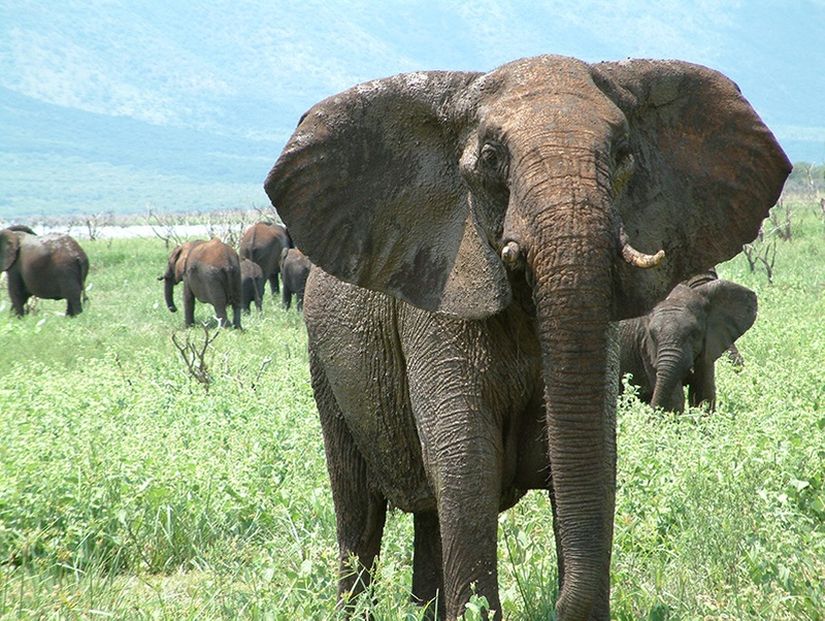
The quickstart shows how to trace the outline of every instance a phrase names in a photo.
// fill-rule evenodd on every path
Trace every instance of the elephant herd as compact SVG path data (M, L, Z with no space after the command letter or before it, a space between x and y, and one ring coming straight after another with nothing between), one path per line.
M240 253L218 239L188 241L174 248L169 257L166 272L157 280L163 280L166 305L174 313L177 309L173 297L174 286L183 281L185 326L194 324L194 303L196 299L214 307L216 317L225 325L229 325L227 309L232 308L232 326L241 328L240 310L249 311L252 301L261 311L265 280L269 280L273 294L279 293L279 273L283 281L282 296L284 308L289 309L293 295L297 300L297 309L302 310L305 282L312 264L298 249L294 248L285 227L267 222L259 222L246 230L241 240ZM24 225L14 225L0 231L0 255L3 271L7 273L9 296L14 314L23 317L30 296L67 300L67 317L81 313L89 267L88 257L76 240L67 235L38 236L32 229Z
M340 606L347 610L371 581L389 505L413 514L412 598L441 619L459 619L472 593L485 597L494 618L502 618L497 571L497 515L533 488L549 494L557 555L559 621L610 619L610 571L616 486L616 409L620 373L629 372L643 400L677 411L686 403L715 405L714 361L755 322L756 294L709 271L754 239L792 168L780 146L733 82L709 68L678 61L630 60L592 64L556 55L513 61L489 72L416 72L364 83L322 101L305 113L264 182L266 192L305 258L289 263L298 252L273 226L258 224L245 233L239 255L215 240L176 247L164 277L169 309L173 284L183 281L186 324L191 324L194 299L212 303L225 321L227 305L240 325L242 257L261 268L247 271L252 299L264 280L296 291L307 329L311 379L320 418L337 525ZM0 251L11 288L30 276L14 264L13 232L4 231ZM89 264L78 261L69 306L74 309Z
M229 325L227 308L233 309L232 327L241 328L241 310L249 311L253 301L260 312L265 282L269 282L273 296L281 290L284 309L290 309L292 297L296 297L298 310L302 309L305 283L312 263L293 244L285 228L271 222L259 222L248 228L241 237L239 253L218 239L189 241L179 245L170 254L166 271L158 280L163 280L167 308L174 313L177 309L173 297L174 286L183 282L184 322L187 327L194 323L194 300L213 305L216 317L225 325Z

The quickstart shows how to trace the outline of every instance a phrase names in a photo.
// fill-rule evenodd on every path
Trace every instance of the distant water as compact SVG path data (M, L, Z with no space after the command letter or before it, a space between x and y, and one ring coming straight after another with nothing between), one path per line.
M179 224L153 227L145 224L138 225L107 225L95 227L94 235L96 239L150 238L161 236L165 237L172 233L176 236L182 238L198 237L207 239L213 236L223 237L230 228L238 230L238 225ZM67 234L78 239L90 239L89 229L84 225L65 225L55 226L35 225L31 228L38 234L43 235L54 233ZM1 228L11 223L0 223Z

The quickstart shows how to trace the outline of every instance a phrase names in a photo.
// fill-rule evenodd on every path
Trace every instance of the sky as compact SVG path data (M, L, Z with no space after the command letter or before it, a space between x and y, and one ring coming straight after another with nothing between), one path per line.
M18 154L27 150L27 139L44 151L43 123L17 132L13 148L3 144L3 123L16 127L35 109L67 132L81 112L87 124L127 119L153 130L168 128L231 141L240 183L258 182L277 156L302 112L319 100L359 82L406 71L435 69L488 70L516 58L547 53L573 56L591 62L629 58L676 58L710 66L730 76L776 135L792 161L825 162L825 0L696 0L681 3L672 0L476 1L312 1L120 2L116 0L43 2L0 0L0 97L15 98L14 110L0 119L0 153L14 151L6 166L30 164ZM143 146L119 139L124 154L137 154ZM94 160L94 140L83 134L88 148L79 157ZM138 171L140 164L101 158L104 162ZM167 164L157 163L151 174L162 174ZM191 155L194 169L203 149Z

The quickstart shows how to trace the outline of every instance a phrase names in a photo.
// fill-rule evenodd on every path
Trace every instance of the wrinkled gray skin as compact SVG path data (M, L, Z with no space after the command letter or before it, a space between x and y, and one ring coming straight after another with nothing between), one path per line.
M715 409L715 361L756 321L757 301L755 293L747 288L727 280L712 280L692 287L682 284L677 285L664 301L658 304L648 315L620 322L621 374L632 373L632 383L638 386L640 399L656 407L681 413L685 407L684 386L688 386L689 402L693 407L706 403L711 412Z
M85 282L89 269L88 257L76 241L68 235L37 236L27 227L19 225L0 231L0 260L8 278L8 291L14 313L19 316L24 316L26 303L31 296L47 299L67 299L66 316L73 316L81 313Z
M256 263L261 267L265 279L269 281L272 294L276 295L279 291L279 260L283 249L292 247L292 241L284 227L270 222L259 222L249 227L244 233L239 244L239 255Z
M281 254L279 263L282 282L282 299L283 307L288 310L290 308L292 296L296 297L296 307L298 311L302 311L306 283L312 263L301 251L295 248L285 248Z
M234 249L217 239L208 241L198 240L184 243L175 248L170 255L166 272L157 279L165 281L165 297L168 309L173 313L177 310L173 298L173 287L179 282L183 281L184 320L187 327L194 323L194 307L195 299L213 305L216 316L223 326L229 326L227 307L231 307L233 312L232 326L241 329L241 303L242 299L240 259Z
M251 304L254 300L257 310L262 312L262 298L265 282L261 268L255 263L247 259L242 259L240 262L242 285L242 308L248 313L250 310Z
M646 313L682 280L736 254L756 234L791 169L787 158L733 83L710 69L674 61L629 61L591 65L569 58L545 56L515 61L488 73L418 72L365 83L319 103L305 114L264 184L296 244L313 262L304 298L311 372L321 423L337 521L340 568L338 597L342 606L367 584L378 552L388 503L415 514L413 597L422 602L436 597L447 620L461 616L474 584L500 616L496 559L497 514L530 489L550 490L560 578L558 620L609 619L609 588L615 489L615 399L618 387L617 321ZM667 253L659 267L639 269L626 261L644 264L625 241L644 254Z

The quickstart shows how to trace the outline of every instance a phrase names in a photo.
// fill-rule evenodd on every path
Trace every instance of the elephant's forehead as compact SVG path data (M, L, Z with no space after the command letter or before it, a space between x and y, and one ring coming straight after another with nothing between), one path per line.
M482 77L482 82L494 85L501 96L517 98L526 95L556 92L567 89L579 89L593 84L589 65L577 59L559 56L540 56L517 60L501 66Z
M610 124L622 123L623 116L619 109L606 97L593 81L590 66L580 60L559 56L542 56L515 61L507 64L480 78L480 92L486 100L479 111L487 124L499 125L505 132L517 130L525 126L537 130L543 127L550 129L562 127L569 128L578 124L589 125L606 121Z

